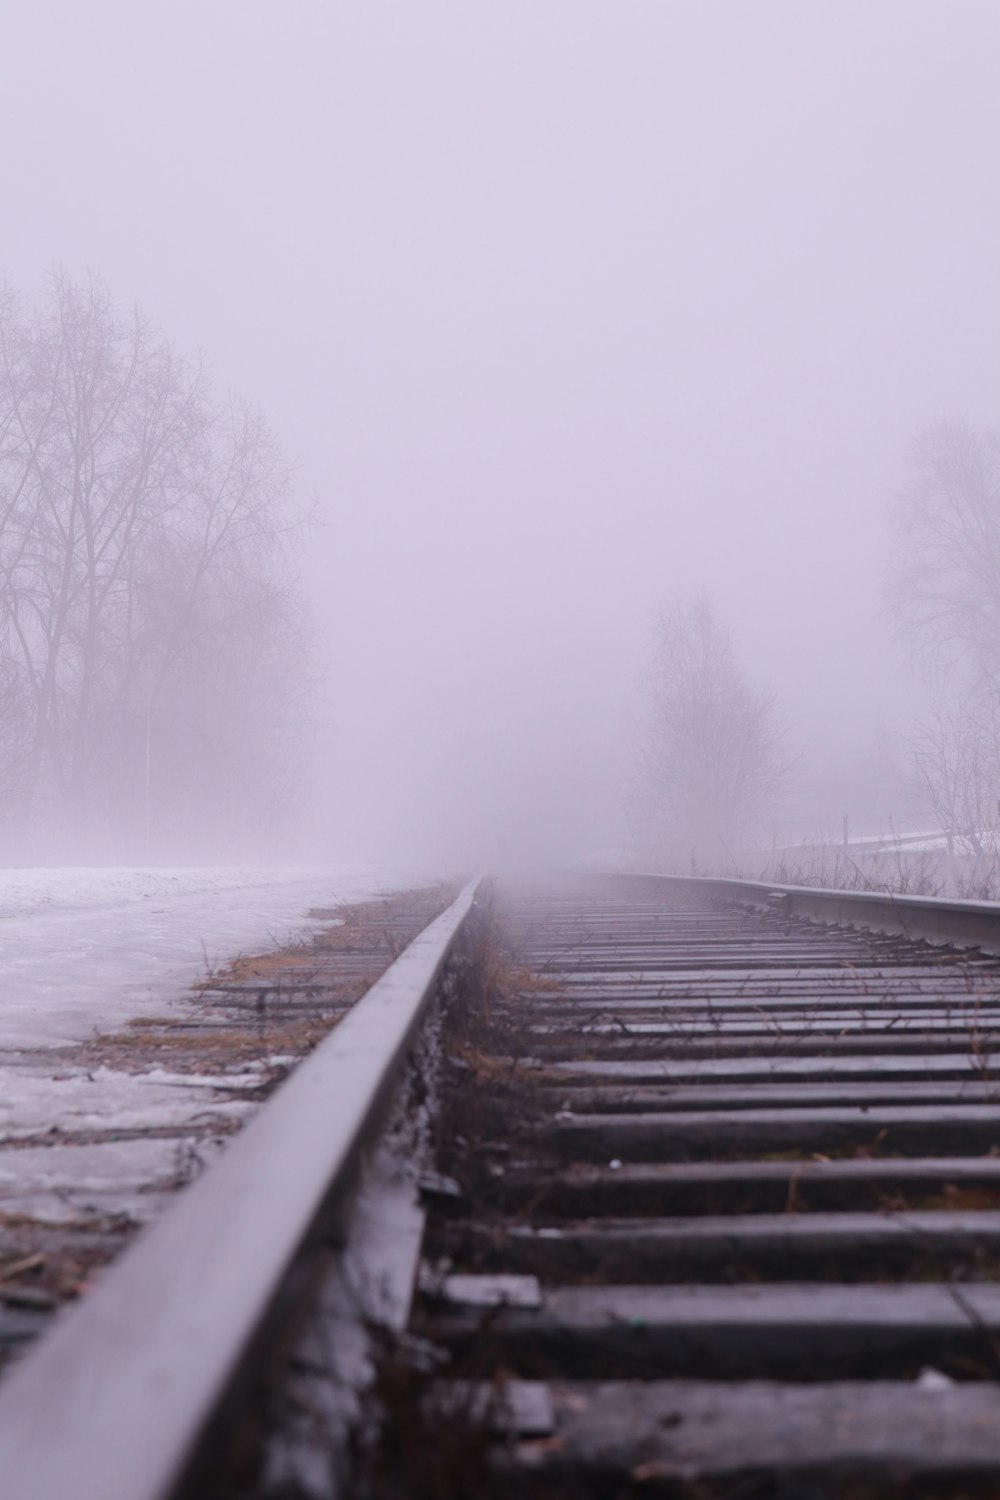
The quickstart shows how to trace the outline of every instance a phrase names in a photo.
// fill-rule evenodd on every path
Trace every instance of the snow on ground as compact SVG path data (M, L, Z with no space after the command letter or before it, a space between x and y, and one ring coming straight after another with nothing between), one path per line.
M0 1223L5 1213L53 1224L107 1220L122 1215L141 1223L155 1216L170 1193L216 1156L225 1143L224 1138L210 1137L191 1143L160 1135L105 1143L33 1146L0 1152Z
M184 1170L178 1155L212 1153L222 1142L212 1136L258 1107L241 1093L258 1089L262 1078L253 1067L220 1075L177 1075L155 1066L131 1073L74 1061L72 1048L98 1033L116 1031L139 1015L184 1018L197 1004L190 985L236 956L284 946L319 925L307 912L313 907L328 908L418 883L410 872L357 868L225 868L0 870L0 1221L10 1213L53 1221L119 1214L147 1218ZM160 1131L159 1137L115 1139L115 1132ZM84 1141L60 1145L57 1135L81 1132ZM197 1142L180 1140L169 1131L195 1131ZM104 1141L86 1145L89 1132L103 1133ZM52 1131L52 1144L39 1144Z
M56 1070L25 1066L23 1059L13 1066L0 1067L0 1142L43 1135L53 1126L53 1101L58 1100L58 1126L62 1132L159 1129L197 1124L202 1116L215 1121L242 1116L255 1106L237 1096L241 1090L260 1088L261 1074L245 1075L197 1075L182 1078L155 1070L132 1074L103 1065L89 1070L68 1066Z
M278 947L317 925L307 917L308 909L361 899L414 882L406 873L360 868L222 868L0 870L0 1049L62 1045L122 1026L139 1014L161 1013L191 1002L190 985L239 953Z

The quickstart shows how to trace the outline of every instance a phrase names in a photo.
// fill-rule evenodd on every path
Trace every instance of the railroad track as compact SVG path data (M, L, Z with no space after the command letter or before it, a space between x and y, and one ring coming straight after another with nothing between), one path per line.
M596 1496L859 1497L1000 1494L1000 1081L1000 911L981 905L771 889L737 882L591 877L502 893L502 926L488 926L473 886L422 934L212 1168L0 1388L0 1493L25 1500L173 1500L177 1496Z
M405 946L454 898L454 889L426 886L347 905L314 909L317 926L291 948L238 959L207 978L166 1015L139 1018L123 1031L41 1050L0 1049L0 1299L0 1369L44 1331L63 1302L92 1281L99 1268L119 1254L141 1224L157 1217L185 1180L195 1176L318 1039L337 1024ZM49 1113L36 1108L34 1132L16 1108L26 1083L43 1091ZM73 1098L80 1086L92 1099ZM52 1084L53 1074L69 1082Z

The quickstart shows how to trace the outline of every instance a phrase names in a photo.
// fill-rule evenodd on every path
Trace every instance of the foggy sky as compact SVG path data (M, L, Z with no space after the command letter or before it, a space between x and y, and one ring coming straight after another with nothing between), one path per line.
M945 416L988 424L1000 411L1000 7L992 0L492 0L289 0L6 1L1 7L2 263L13 284L33 292L51 262L100 271L121 300L136 299L184 349L208 351L219 381L260 402L300 463L301 488L318 496L324 521L304 562L327 672L324 802L312 825L317 856L389 852L440 860L506 839L575 851L617 838L624 732L656 600L675 589L706 589L734 628L748 669L774 686L800 740L853 750L921 702L876 617L887 546L885 503L905 476L905 447L922 424Z

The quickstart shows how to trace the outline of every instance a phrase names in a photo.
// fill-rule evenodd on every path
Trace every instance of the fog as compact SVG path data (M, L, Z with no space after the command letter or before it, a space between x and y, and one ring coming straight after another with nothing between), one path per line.
M315 783L269 857L401 857L434 868L512 853L563 860L622 846L634 743L656 613L675 594L709 599L750 679L771 690L796 755L796 793L779 818L782 837L913 816L879 749L929 709L930 693L884 616L885 580L897 540L889 513L917 434L944 419L985 430L1000 411L1000 10L992 0L629 0L544 0L531 4L195 0L46 0L4 9L0 104L4 127L2 265L12 285L34 298L54 263L75 278L96 271L121 305L137 302L189 358L206 352L216 386L259 404L297 466L295 492L317 509L296 561L311 608Z

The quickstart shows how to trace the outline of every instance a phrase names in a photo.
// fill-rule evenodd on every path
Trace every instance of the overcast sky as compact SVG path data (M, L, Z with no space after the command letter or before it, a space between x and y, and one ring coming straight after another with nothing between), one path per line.
M51 262L101 271L119 298L138 301L184 349L208 351L219 380L260 402L300 463L302 488L318 494L325 523L304 561L329 675L327 786L330 856L399 849L437 859L498 837L598 843L615 838L625 724L657 598L704 587L733 626L749 670L776 688L801 739L849 748L912 711L913 696L875 618L886 549L885 502L904 476L906 444L923 423L946 416L991 423L1000 411L1000 7L995 0L295 0L0 0L1 260L13 284L33 292Z

